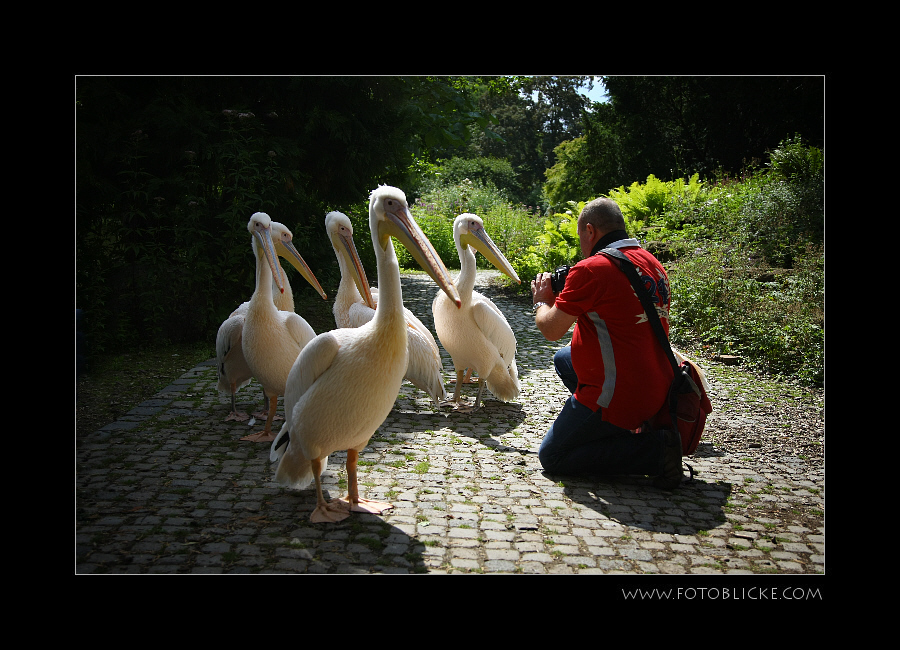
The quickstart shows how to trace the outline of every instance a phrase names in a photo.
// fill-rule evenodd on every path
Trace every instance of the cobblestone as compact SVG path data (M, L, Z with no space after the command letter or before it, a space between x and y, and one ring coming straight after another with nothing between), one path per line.
M563 342L549 343L534 330L530 305L495 294L483 283L478 289L493 297L517 332L521 400L503 404L488 394L483 408L473 414L436 411L426 395L405 382L393 410L360 456L359 479L363 496L392 502L395 507L382 516L354 515L340 524L314 525L307 520L315 502L315 490L291 491L274 484L268 444L241 442L248 425L223 421L230 408L228 396L217 393L214 360L200 364L116 422L76 441L76 574L180 573L439 574L820 574L825 572L824 503L824 464L821 459L792 457L762 464L705 441L690 460L696 477L672 493L653 488L650 478L641 476L576 478L543 474L536 453L542 437L568 395L552 370L552 355ZM424 276L403 276L405 303L433 330L429 305L437 288ZM345 453L335 453L322 477L328 498L346 492ZM248 409L262 405L260 386L254 381L238 394L239 406ZM713 411L707 427L728 432L740 424ZM453 376L450 358L443 352L447 379ZM465 386L464 393L474 398L474 386Z

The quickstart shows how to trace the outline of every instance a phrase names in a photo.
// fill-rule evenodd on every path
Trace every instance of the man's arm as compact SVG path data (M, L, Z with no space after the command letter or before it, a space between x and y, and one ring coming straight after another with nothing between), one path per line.
M550 273L541 273L532 283L533 304L541 302L546 303L537 307L535 314L535 324L548 341L557 341L565 335L576 321L578 317L567 314L555 306L555 298L550 283Z

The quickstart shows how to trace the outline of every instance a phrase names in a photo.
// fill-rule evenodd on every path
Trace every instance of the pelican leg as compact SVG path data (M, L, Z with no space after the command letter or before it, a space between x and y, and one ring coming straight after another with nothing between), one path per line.
M478 384L478 389L475 400L474 404L473 411L478 409L480 407L482 394L484 388L485 382L483 377L479 377Z
M262 410L252 414L255 417L262 419L268 419L268 405L269 399L263 390L264 406ZM273 421L284 419L276 414L273 418Z
M483 378L479 377L478 382L478 390L473 404L468 405L459 401L454 407L454 411L461 413L472 413L479 409L481 403L481 399L485 383Z
M465 372L465 376L460 382L464 384L469 384L476 383L476 380L472 379L473 368L467 368ZM460 381L459 379L453 380L452 379L449 381L458 383L459 385Z
M269 398L269 408L264 431L249 435L241 438L242 441L265 442L270 442L275 439L275 435L272 431L272 423L277 407L277 395L276 395Z
M456 370L456 375L455 386L453 396L451 399L442 401L440 405L452 405L457 409L459 406L461 395L461 387L464 382L462 378L464 371Z
M234 382L231 385L231 397L232 411L225 419L225 421L246 421L249 417L246 413L238 412L236 406L236 401L235 397L236 389Z
M452 400L453 403L458 404L460 400L461 396L461 387L464 382L462 381L463 371L457 370L456 373L456 379L453 397Z
M443 402L443 405L452 405L454 411L462 413L471 413L478 409L481 402L481 398L484 386L484 380L480 377L477 378L478 390L474 403L468 406L461 397L461 387L463 383L477 383L474 381L468 382L468 377L470 377L472 372L472 368L468 368L464 371L460 370L456 371L457 378L455 384L454 394L451 400ZM465 373L465 380L463 376Z
M328 502L324 499L321 483L322 460L319 458L311 460L311 463L315 480L317 503L315 510L310 514L310 521L313 523L336 523L350 516L350 509L349 505L346 501L339 499Z
M348 496L341 500L349 503L351 512L363 512L373 514L380 514L389 509L393 509L393 505L389 503L379 502L360 498L358 492L357 468L358 458L358 451L348 448L347 453L348 491Z
M263 390L263 409L252 414L255 418L263 419L268 417L268 397Z

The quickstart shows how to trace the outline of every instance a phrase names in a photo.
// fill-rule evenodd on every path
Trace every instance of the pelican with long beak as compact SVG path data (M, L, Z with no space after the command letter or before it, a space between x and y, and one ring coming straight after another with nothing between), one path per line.
M217 389L221 392L230 394L232 410L225 420L245 421L250 417L246 413L238 412L236 406L236 392L248 384L253 377L244 357L242 346L242 335L245 318L250 302L246 301L233 311L218 329L216 340L216 352L218 375ZM292 233L286 226L278 222L271 222L272 239L276 254L290 263L317 291L326 300L328 298L308 266L292 243ZM287 276L282 270L283 292L279 289L273 275L273 302L278 310L291 312L295 310L293 291ZM265 401L263 417L268 417L268 399L264 396Z
M352 222L344 213L334 211L328 213L325 218L325 226L327 235L336 255L341 273L341 278L333 308L337 328L359 327L369 321L374 313L376 305L365 271L354 243Z
M268 442L274 440L272 423L277 407L278 395L284 395L287 378L292 365L304 347L317 336L311 326L300 316L292 311L283 311L276 308L273 299L273 284L268 277L270 271L275 280L275 288L283 292L285 275L278 262L272 237L272 221L266 213L256 212L248 223L256 259L256 287L246 311L242 337L242 349L247 364L252 374L260 384L269 403L264 431L246 436L240 439L258 442ZM298 268L307 280L324 296L320 286L306 263L302 262ZM291 243L288 250L296 250Z
M408 365L408 330L403 307L399 268L391 237L395 238L407 248L453 303L460 304L459 296L447 270L427 238L412 218L404 193L397 188L382 186L370 193L369 224L376 258L380 296L373 319L357 328L341 328L319 335L303 349L290 371L284 398L286 419L270 450L270 459L277 464L275 481L298 490L315 481L317 503L310 519L314 522L338 522L353 512L381 513L393 505L360 498L357 480L357 457L389 413L396 399ZM327 465L328 455L341 450L347 450L348 496L327 503L322 493L321 473Z
M377 301L375 292L370 288L353 240L353 226L348 216L336 211L327 214L325 219L326 231L336 254L341 272L341 279L333 309L337 327L359 327L374 318ZM404 378L428 394L436 406L447 396L443 384L442 363L439 349L430 331L408 308L403 307L408 329L409 361L407 371Z
M451 357L456 374L456 384L452 400L457 410L465 412L478 410L485 385L501 401L510 401L518 397L520 389L515 360L516 338L504 315L491 300L474 290L476 271L476 260L473 248L479 251L496 267L515 281L520 282L516 272L485 230L482 219L476 215L467 213L458 216L454 222L454 238L460 261L460 272L455 282L462 302L460 309L448 302L442 293L437 294L432 305L435 327L440 342ZM460 405L460 391L467 369L478 373L478 391L472 407Z

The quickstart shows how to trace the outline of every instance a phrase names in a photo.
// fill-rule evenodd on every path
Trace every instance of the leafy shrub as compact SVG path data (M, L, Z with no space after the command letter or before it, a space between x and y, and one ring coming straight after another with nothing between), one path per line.
M796 256L810 244L822 243L824 236L824 159L820 149L803 146L798 140L785 141L772 153L768 173L760 174L747 184L739 216L743 238L771 264L788 268L792 267Z
M492 157L461 158L455 157L440 163L433 169L434 176L430 185L424 185L423 189L432 189L437 186L450 186L459 185L466 181L485 187L495 188L507 197L518 196L522 191L515 172L509 161Z
M416 221L430 241L441 259L448 268L458 268L459 264L458 257L453 236L453 221L456 215L446 211L437 209L433 204L428 204L418 201L409 208ZM420 270L419 264L403 246L395 246L399 263L402 268Z
M464 179L458 183L443 185L435 185L414 201L410 208L412 214L448 268L459 269L459 261L452 230L454 220L459 214L472 213L481 217L485 224L485 228L494 242L515 267L515 259L532 243L541 225L524 207L511 205L506 194L492 186ZM419 269L418 264L403 247L397 250L398 260L402 268ZM483 256L476 255L477 264L483 267L486 263Z
M568 203L567 197L576 196L588 196L592 194L590 187L594 179L592 174L586 170L589 158L585 155L586 147L586 136L581 136L573 139L564 141L555 147L554 152L556 161L553 166L545 171L546 181L543 186L543 191L550 205L553 209Z
M523 283L522 290L530 293L530 282L538 273L551 271L563 264L572 264L580 254L580 246L577 234L577 216L584 204L572 204L579 210L573 214L570 210L563 214L557 214L543 221L543 231L536 235L534 243L519 251L510 261Z
M745 250L736 250L724 243L698 250L693 255L668 268L672 288L672 308L670 316L670 335L675 344L686 346L700 345L712 354L737 354L759 369L773 374L792 375L806 383L820 383L824 375L824 315L823 304L824 266L821 248L809 246L798 261L799 268L790 273L760 275L740 261L749 259Z
M769 154L769 166L773 174L785 180L793 181L818 183L822 178L824 171L824 152L819 148L804 145L800 136L794 138L789 138L781 142L778 147Z
M610 191L607 196L617 202L625 217L629 232L632 236L643 237L651 234L658 235L660 231L674 231L683 227L685 223L690 221L696 207L700 201L705 199L707 189L697 173L686 181L681 178L667 182L661 180L650 174L644 184L636 182L627 188L621 186Z

